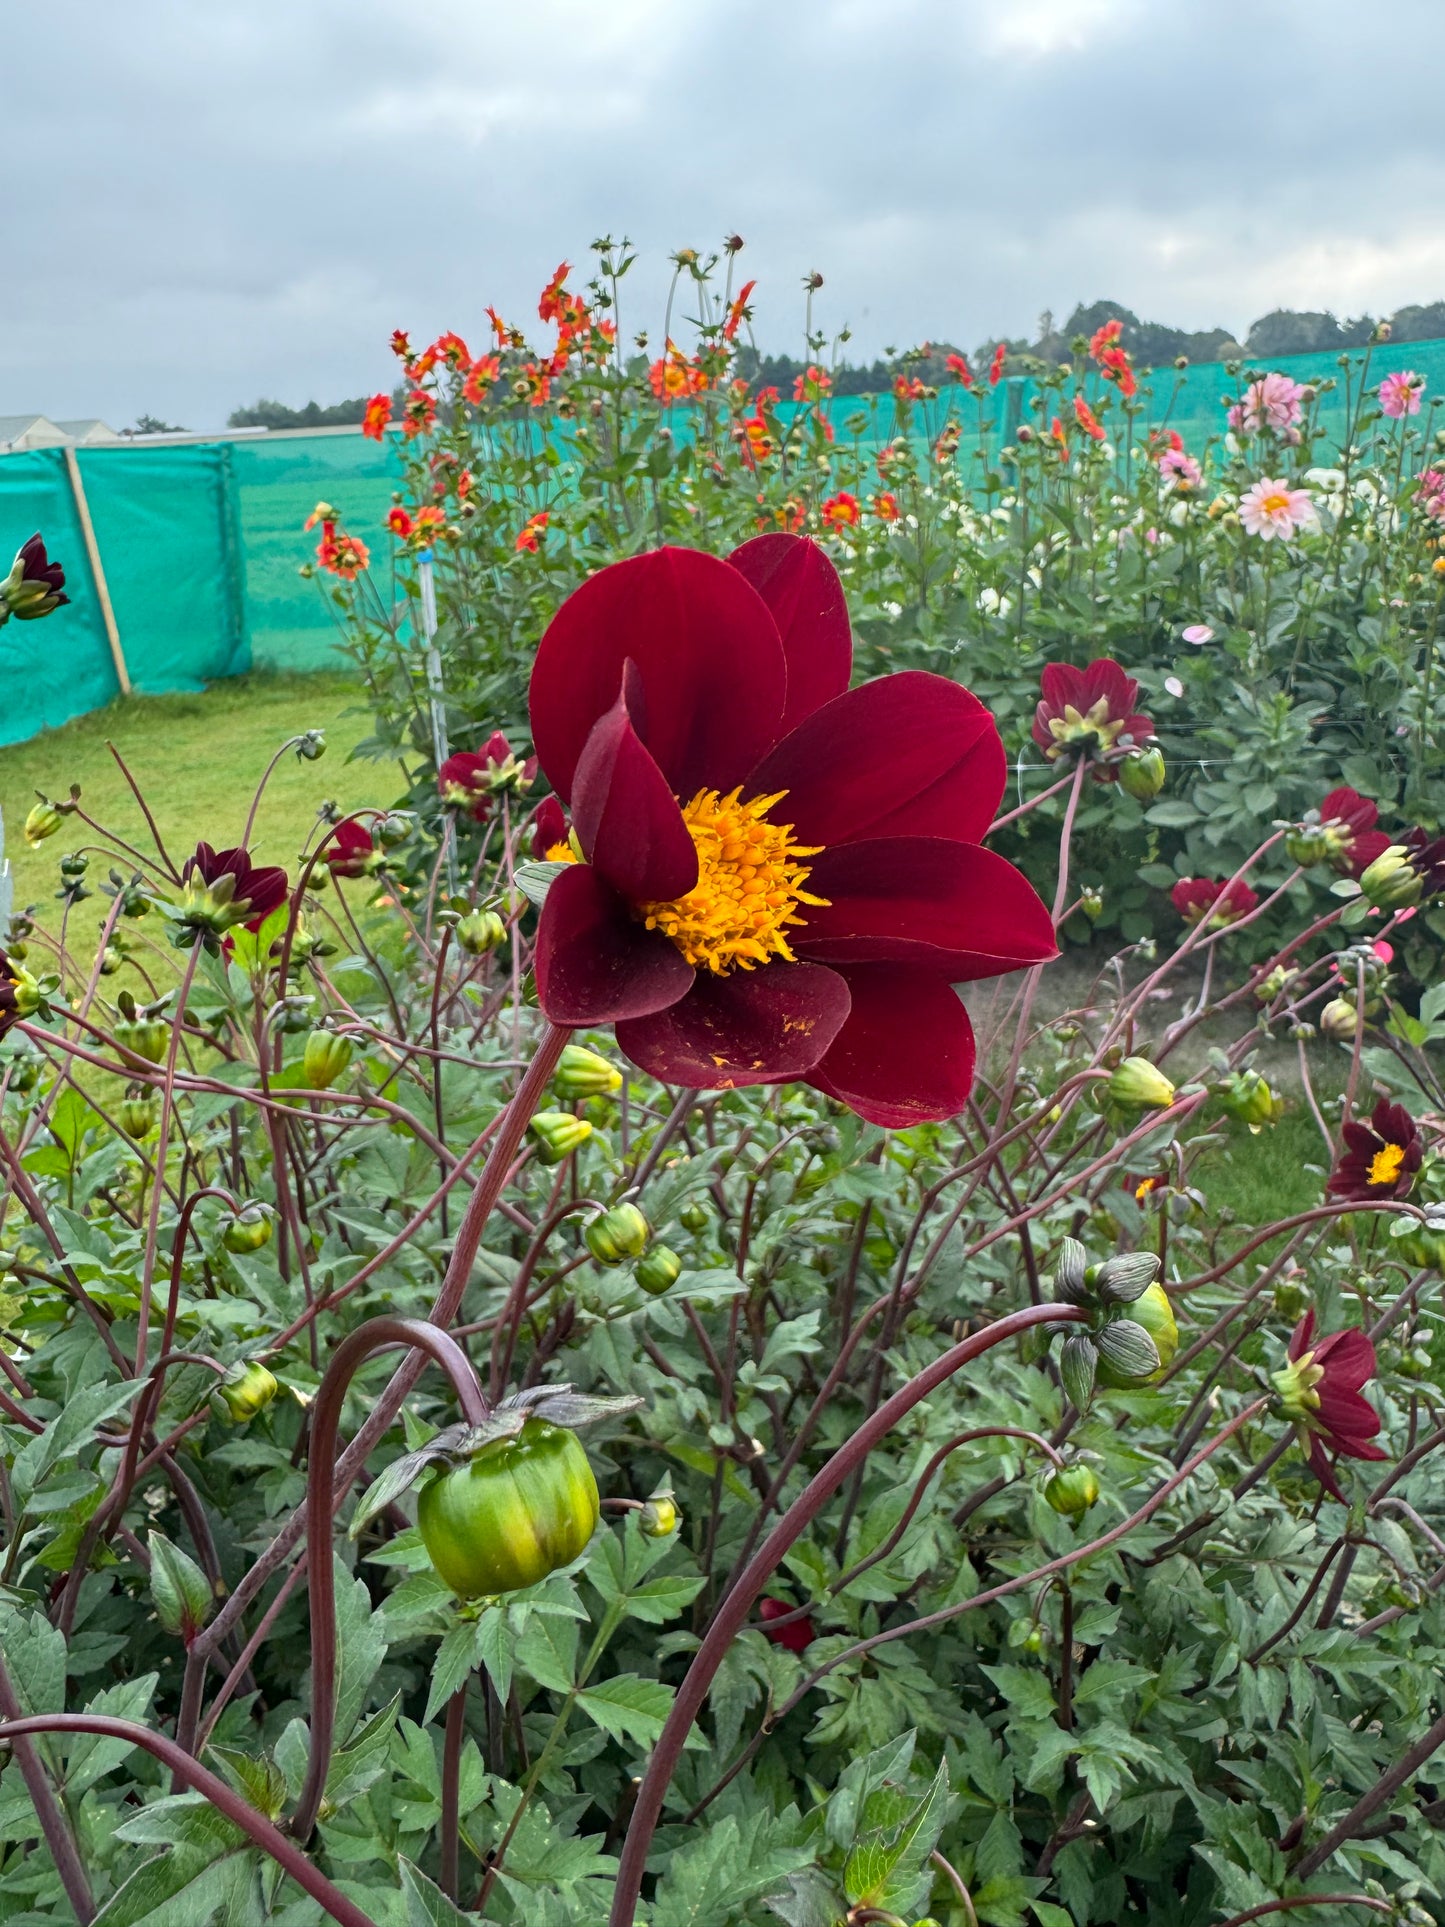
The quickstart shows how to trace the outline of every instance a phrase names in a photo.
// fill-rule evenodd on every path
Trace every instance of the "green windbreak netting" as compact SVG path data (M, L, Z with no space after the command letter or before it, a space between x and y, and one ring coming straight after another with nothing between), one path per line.
M190 688L246 669L313 670L334 665L337 636L325 594L298 572L315 548L301 526L319 500L333 501L350 531L385 553L384 516L403 473L396 441L378 444L353 431L318 431L213 442L85 448L77 456L131 681L143 693ZM21 542L38 529L66 569L71 605L43 623L9 622L0 633L4 699L0 707L0 742L17 742L111 700L119 690L63 451L46 449L0 456L0 570ZM926 444L936 437L950 403L959 411L957 472L964 487L980 486L985 464L1035 413L1036 383L1012 379L976 400L956 389L913 412L906 431ZM1175 427L1196 456L1226 430L1225 409L1241 387L1218 362L1144 374L1135 440L1149 427ZM1272 358L1262 363L1302 382L1338 384L1319 403L1322 426L1337 447L1361 380L1358 351L1346 371L1333 353ZM870 452L904 430L892 395L835 398L826 406L836 439ZM1427 397L1445 396L1445 341L1389 345L1373 350L1364 379L1372 389L1386 373L1408 368L1422 376ZM1074 388L1098 395L1099 378L1081 371L1050 404L1068 421ZM680 438L688 435L688 411L678 407L668 421ZM979 413L992 424L980 435Z

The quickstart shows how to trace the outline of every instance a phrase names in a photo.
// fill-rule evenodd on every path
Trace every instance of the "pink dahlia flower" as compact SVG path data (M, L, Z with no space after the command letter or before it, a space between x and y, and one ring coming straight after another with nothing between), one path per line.
M1272 372L1248 385L1241 400L1228 409L1229 426L1248 434L1255 434L1264 426L1280 434L1294 429L1300 420L1305 389L1283 373Z
M1419 414L1421 406L1424 378L1410 369L1389 374L1381 381L1378 393L1382 412L1392 420Z
M1287 541L1299 531L1315 524L1316 516L1313 501L1308 490L1291 489L1287 480L1264 477L1255 483L1240 500L1239 511L1241 522L1249 533L1267 541L1278 538Z
M1159 459L1158 466L1161 479L1180 493L1192 492L1200 486L1203 480L1202 468L1197 460L1182 450L1169 449Z

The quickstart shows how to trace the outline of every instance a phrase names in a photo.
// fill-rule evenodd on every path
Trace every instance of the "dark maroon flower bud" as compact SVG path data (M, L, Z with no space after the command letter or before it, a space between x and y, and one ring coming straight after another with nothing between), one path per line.
M798 1609L783 1600L769 1596L760 1601L758 1610L764 1634L771 1642L797 1654L804 1652L817 1635L811 1615L790 1619ZM769 1623L789 1618L791 1622L780 1626Z
M288 886L286 872L278 866L254 866L248 852L241 846L219 851L200 841L193 856L187 859L181 876L186 888L179 913L180 923L192 932L215 938L240 923L253 933L287 900Z
M1310 1466L1326 1490L1343 1503L1344 1498L1334 1474L1330 1453L1370 1461L1383 1461L1388 1455L1372 1442L1380 1429L1380 1418L1360 1389L1376 1372L1376 1355L1370 1338L1359 1328L1349 1328L1315 1341L1316 1314L1312 1308L1301 1320L1291 1338L1286 1366L1271 1376L1284 1414L1295 1424L1301 1443L1307 1446Z
M355 878L367 876L376 867L377 851L370 830L358 818L350 817L338 824L326 849L325 860L333 876Z
M49 561L42 538L38 532L26 541L16 555L8 575L0 581L0 627L12 615L21 620L34 620L52 613L55 608L68 603L69 599L63 592L65 577L63 566Z

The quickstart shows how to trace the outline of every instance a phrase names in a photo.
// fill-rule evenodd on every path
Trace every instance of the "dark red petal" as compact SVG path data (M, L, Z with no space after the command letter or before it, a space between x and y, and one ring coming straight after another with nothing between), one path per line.
M849 1012L849 993L841 975L820 966L778 963L719 976L700 970L688 996L663 1011L616 1025L617 1044L635 1063L661 1081L696 1088L725 1088L797 1078L812 1070L835 1039Z
M1344 1495L1335 1477L1333 1468L1320 1438L1312 1433L1308 1455L1310 1467L1325 1490L1342 1503L1346 1503Z
M780 532L760 534L732 552L727 561L742 573L767 604L777 624L787 663L786 700L779 733L784 735L815 710L848 689L852 663L851 629L842 584L830 559L811 539Z
M1061 715L1065 706L1071 705L1079 709L1084 676L1082 672L1072 665L1060 662L1051 662L1043 668L1040 678L1042 705L1050 714Z
M1317 1362L1327 1367L1325 1383L1355 1391L1376 1374L1376 1356L1373 1344L1367 1335L1357 1327L1348 1327L1321 1341L1316 1353Z
M1391 845L1391 838L1384 832L1376 830L1367 830L1356 833L1342 859L1348 872L1358 878Z
M961 1000L942 978L922 970L888 963L847 968L843 973L853 1002L849 1018L833 1045L808 1081L873 1123L895 1130L946 1119L963 1108L972 1085L975 1054L972 1027Z
M980 841L993 821L1008 773L1005 754L991 714L974 695L948 679L924 672L906 671L872 681L825 704L779 744L748 778L745 796L788 791L775 816L794 825L799 842L830 846L863 837L921 835L971 842Z
M685 996L695 973L668 939L647 931L633 919L624 900L590 866L575 865L555 877L539 919L535 963L539 1005L552 1023L574 1027L602 1024L661 1010Z
M1313 1416L1331 1435L1338 1449L1347 1450L1364 1446L1381 1430L1381 1421L1373 1406L1357 1391L1331 1386L1327 1378L1316 1387L1319 1403Z
M766 605L740 572L719 558L687 549L666 548L611 564L590 578L564 602L541 639L532 675L530 699L534 744L543 768L564 801L570 801L576 766L593 726L615 703L627 659L636 663L646 701L638 729L675 794L687 799L704 786L726 791L741 783L778 734L786 690L786 663L777 627Z
M1287 1356L1290 1361L1295 1361L1311 1348L1316 1322L1316 1311L1311 1307L1302 1317L1293 1332L1287 1351Z
M574 827L587 860L630 902L669 901L687 894L698 882L697 852L666 778L633 727L624 693L592 729L576 768L572 796Z
M1117 720L1127 717L1140 692L1138 682L1127 674L1116 660L1106 657L1091 661L1082 673L1079 688L1081 710L1087 712L1102 698L1107 702L1109 718Z
M918 964L945 981L964 982L1051 960L1058 952L1050 914L1027 879L1008 860L981 846L921 836L869 840L829 849L813 860L807 890L829 900L825 907L805 907L806 922L791 937L797 955L835 964L890 961Z

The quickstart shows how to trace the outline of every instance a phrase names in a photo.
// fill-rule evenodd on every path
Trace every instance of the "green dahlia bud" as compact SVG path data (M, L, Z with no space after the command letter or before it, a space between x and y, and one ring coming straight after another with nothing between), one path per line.
M1081 1463L1054 1471L1046 1483L1044 1489L1044 1497L1052 1509L1063 1516L1075 1518L1081 1517L1098 1499L1100 1491L1098 1479L1090 1467Z
M232 1365L216 1388L216 1394L225 1406L231 1418L238 1423L247 1422L270 1404L279 1390L277 1381L269 1369L258 1361L250 1360Z
M239 1254L246 1254L259 1250L269 1243L272 1235L272 1217L268 1207L253 1202L247 1205L227 1223L222 1233L222 1243L227 1250Z
M1400 1219L1391 1229L1391 1247L1407 1262L1418 1267L1445 1271L1445 1208L1438 1205L1427 1207L1424 1221L1409 1217Z
M1271 1003L1283 992L1298 974L1294 969L1281 965L1274 968L1254 989L1255 998L1263 1004Z
M1303 1286L1296 1281L1285 1279L1275 1284L1273 1291L1273 1301L1276 1312L1292 1321L1298 1321L1308 1306L1308 1296Z
M62 826L63 819L60 811L49 800L41 799L28 813L24 827L24 834L27 844L34 847L59 831Z
M693 1201L683 1207L679 1214L679 1221L685 1229L696 1234L706 1228L710 1221L710 1215L706 1207L701 1202Z
M634 1274L637 1283L650 1295L657 1296L666 1292L676 1281L682 1269L681 1260L670 1247L657 1243L637 1263Z
M611 1094L620 1089L623 1080L620 1072L602 1056L582 1046L570 1044L564 1047L552 1081L554 1089L561 1098L572 1100L594 1095Z
M641 1256L645 1250L651 1234L647 1219L636 1205L625 1203L603 1212L588 1223L583 1232L584 1242L594 1258L605 1266L612 1267Z
M1284 838L1285 849L1291 860L1304 869L1338 858L1349 840L1349 833L1340 826L1323 824L1317 819L1307 819L1290 827Z
M1349 998L1337 997L1328 1002L1319 1012L1318 1027L1323 1035L1336 1040L1353 1040L1358 1027L1358 1014L1356 1005Z
M1093 886L1083 886L1080 897L1080 906L1086 918L1091 922L1097 922L1104 910L1104 896L1101 890Z
M152 1530L147 1537L151 1557L150 1586L158 1620L167 1632L182 1636L188 1648L208 1620L214 1599L210 1583L201 1567L162 1533Z
M501 1594L533 1585L578 1556L588 1543L599 1517L601 1499L584 1448L574 1432L530 1417L517 1437L490 1442L466 1463L438 1472L420 1491L417 1516L422 1538L436 1573L462 1598Z
M670 1491L653 1495L644 1505L639 1515L639 1525L644 1536L657 1539L669 1537L676 1532L680 1522L680 1516L673 1496Z
M1417 903L1423 892L1423 880L1412 864L1409 851L1402 845L1391 845L1365 869L1360 878L1361 891L1368 901L1377 908L1402 908Z
M133 1089L128 1091L118 1107L117 1118L122 1130L133 1139L144 1138L155 1125L157 1113L156 1098L144 1089Z
M1152 801L1161 791L1165 783L1166 769L1162 752L1155 743L1131 751L1118 766L1118 779L1122 788L1139 801Z
M593 1128L590 1123L567 1112L539 1112L531 1121L527 1129L536 1144L539 1161L547 1165L555 1165L582 1146L592 1136Z
M1229 1075L1220 1086L1220 1097L1226 1113L1247 1125L1252 1133L1258 1133L1263 1125L1276 1123L1283 1110L1282 1104L1262 1075L1255 1071L1246 1069Z
M1172 1360L1178 1348L1179 1332L1170 1301L1162 1286L1155 1282L1129 1307L1129 1316L1105 1327L1097 1336L1099 1355L1098 1375L1100 1382L1114 1389L1137 1389L1153 1382Z
M347 1068L352 1056L353 1047L351 1039L326 1029L315 1029L308 1036L304 1051L302 1067L305 1084L312 1090L328 1090Z
M456 926L456 937L459 945L468 955L479 956L488 954L506 941L507 929L502 918L494 911L473 910L461 919Z
M1131 1056L1123 1060L1112 1073L1106 1087L1109 1099L1118 1105L1140 1109L1167 1108L1173 1103L1177 1089L1160 1070L1143 1057Z
M373 841L385 848L395 847L405 842L412 832L413 818L406 812L392 812L378 819L372 826Z

